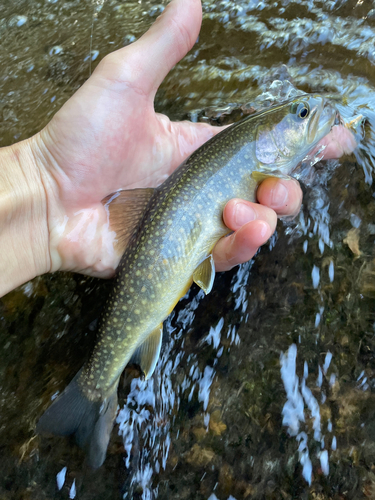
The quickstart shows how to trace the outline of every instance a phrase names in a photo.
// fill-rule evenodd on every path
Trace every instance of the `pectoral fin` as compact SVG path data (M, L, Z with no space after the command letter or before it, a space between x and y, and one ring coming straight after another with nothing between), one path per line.
M212 255L209 255L196 269L193 274L193 281L204 291L206 295L211 291L213 284L215 276L215 272L214 261Z
M252 172L251 177L258 183L260 183L266 179L275 177L286 180L291 180L291 177L286 175L281 172L277 170L267 173L263 172L255 171Z
M163 330L163 326L161 323L146 339L137 349L134 353L130 361L132 363L139 365L144 375L146 380L151 377L155 369L160 353L162 342Z
M155 190L152 188L125 190L113 193L102 200L102 203L107 211L109 219L109 223L110 229L116 232L116 237L117 241L116 250L122 254L125 250L130 239L138 227L143 214Z

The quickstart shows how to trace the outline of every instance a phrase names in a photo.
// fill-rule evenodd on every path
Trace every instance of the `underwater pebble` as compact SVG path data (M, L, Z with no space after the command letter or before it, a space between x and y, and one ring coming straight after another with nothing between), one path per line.
M347 235L343 240L344 243L348 245L348 246L352 252L356 257L359 257L362 253L359 247L359 240L360 232L359 228L352 228L352 229L348 231Z
M226 463L224 463L220 470L219 475L219 481L218 481L222 490L224 491L227 496L233 488L234 482L235 481L234 476L233 468Z
M208 465L214 458L215 454L211 449L201 448L198 444L194 444L186 456L186 462L191 465L195 467L204 467Z

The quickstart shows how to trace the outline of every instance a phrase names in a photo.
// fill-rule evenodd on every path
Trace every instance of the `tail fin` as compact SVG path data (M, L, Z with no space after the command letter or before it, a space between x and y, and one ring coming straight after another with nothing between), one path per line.
M75 435L78 445L86 451L88 464L93 468L97 468L101 466L105 459L107 448L117 409L117 383L113 392L103 401L91 401L82 393L77 382L80 373L79 371L72 381L61 394L44 413L39 420L36 427L37 434L52 434L62 436Z

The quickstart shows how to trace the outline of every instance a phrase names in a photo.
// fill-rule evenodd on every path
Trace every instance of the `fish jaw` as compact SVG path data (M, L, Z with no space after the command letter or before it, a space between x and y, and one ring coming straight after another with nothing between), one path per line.
M338 120L338 112L334 109L330 103L321 96L313 96L309 101L313 104L312 113L312 117L307 128L307 144L313 146L329 133L337 120Z

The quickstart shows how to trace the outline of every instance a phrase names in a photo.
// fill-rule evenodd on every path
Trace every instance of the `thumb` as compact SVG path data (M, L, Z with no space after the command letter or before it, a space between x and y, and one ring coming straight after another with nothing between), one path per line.
M107 56L97 68L97 72L111 80L125 84L130 84L143 94L148 95L153 99L156 92L161 83L172 67L183 58L192 47L197 39L201 25L202 15L201 0L172 0L162 14L145 34L138 40L129 46L116 51Z

